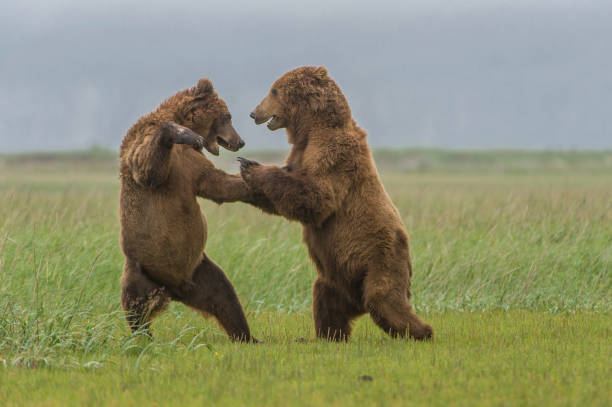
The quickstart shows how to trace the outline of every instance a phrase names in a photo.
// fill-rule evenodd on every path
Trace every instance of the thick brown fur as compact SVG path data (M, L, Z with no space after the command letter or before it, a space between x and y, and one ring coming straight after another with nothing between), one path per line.
M141 329L148 334L148 328L152 318L164 309L170 300L178 300L206 315L213 315L232 339L248 341L252 339L242 307L232 285L221 269L204 254L207 232L207 225L196 199L197 195L219 203L249 200L250 190L240 176L227 174L215 167L200 151L204 146L216 156L220 144L229 149L236 150L245 145L231 125L231 117L224 101L218 97L209 79L201 79L196 87L179 92L161 104L155 111L142 117L130 128L120 147L120 199L121 247L125 257L121 299L130 327L135 331Z
M408 335L416 339L427 339L433 337L433 328L416 317L410 303L410 282L412 271L407 234L400 215L383 187L366 141L366 132L352 120L349 106L339 87L328 75L325 67L302 67L288 72L276 81L268 94L251 115L258 125L269 120L270 130L285 128L292 148L284 167L266 166L241 158L241 174L253 191L255 205L269 212L303 223L303 238L319 274L313 289L313 307L316 333L320 337L337 340L347 340L351 333L351 320L368 312L377 325L394 337Z

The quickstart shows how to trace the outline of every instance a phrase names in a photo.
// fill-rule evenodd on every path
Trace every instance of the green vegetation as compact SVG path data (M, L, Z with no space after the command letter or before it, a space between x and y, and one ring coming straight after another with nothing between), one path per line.
M436 328L436 340L427 344L388 338L366 318L359 319L350 344L315 342L310 312L310 290L315 274L301 241L300 225L265 215L245 205L223 205L201 202L209 224L208 253L233 280L256 336L265 342L260 345L231 344L213 321L207 321L178 303L153 323L154 343L129 333L119 308L119 284L122 262L118 242L116 157L103 151L89 153L0 157L0 399L3 405L211 405L359 405L612 405L612 153L453 152L435 151L378 152L376 156L387 189L402 214L410 235L415 271L413 282L414 303L419 313ZM242 153L266 162L280 161L282 153ZM218 164L235 171L237 166L228 158Z

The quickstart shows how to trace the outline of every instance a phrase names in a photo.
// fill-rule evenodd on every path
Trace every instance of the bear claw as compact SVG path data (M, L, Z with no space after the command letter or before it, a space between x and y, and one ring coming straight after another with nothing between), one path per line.
M238 162L239 160L241 174L243 174L249 171L251 167L258 166L262 165L258 163L258 162L241 157L237 157Z

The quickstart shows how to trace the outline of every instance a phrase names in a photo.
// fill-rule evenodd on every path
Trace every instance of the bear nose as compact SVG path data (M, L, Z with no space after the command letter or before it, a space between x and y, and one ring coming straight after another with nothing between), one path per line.
M245 143L242 139L238 144L239 149L240 148L244 147Z
M253 119L255 119L256 116L254 111L250 113L250 117Z

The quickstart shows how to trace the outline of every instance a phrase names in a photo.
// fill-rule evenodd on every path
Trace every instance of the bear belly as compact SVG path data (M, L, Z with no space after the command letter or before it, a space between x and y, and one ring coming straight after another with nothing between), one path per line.
M390 267L404 269L403 263L409 259L407 240L400 239L403 235L399 229L393 212L389 212L385 218L375 216L365 217L355 217L340 213L336 214L320 229L306 224L303 231L303 239L316 266L319 276L329 281L352 284L363 280L370 268L374 267L379 270ZM401 267L396 266L401 263Z
M193 271L201 260L206 240L207 230L205 220L195 199L191 202L180 197L148 193L147 196L126 198L122 196L121 225L121 246L125 256L142 266L146 273L155 280L165 284L173 285L191 277Z
M316 228L309 226L305 226L303 232L303 240L309 251L310 256L316 265L319 276L329 281L335 281L345 283L349 283L354 280L361 280L363 277L365 261L363 259L364 251L359 249L364 243L364 239L360 236L346 233L347 226L340 223L335 219L330 222L327 222L323 228Z

